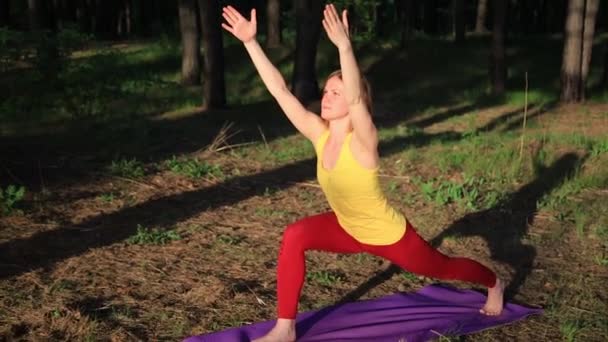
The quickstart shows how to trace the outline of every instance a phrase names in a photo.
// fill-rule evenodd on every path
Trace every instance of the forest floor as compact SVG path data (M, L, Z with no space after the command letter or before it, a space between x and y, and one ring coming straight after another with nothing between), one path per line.
M86 131L58 131L19 136L14 134L2 139L2 184L25 185L25 197L9 205L5 199L0 228L0 341L53 340L87 341L173 340L274 318L276 259L282 232L289 223L329 209L315 178L315 155L311 143L295 133L272 102L260 101L210 111L197 110L166 111L122 124L120 120ZM518 92L516 100L493 102L486 99L443 102L435 82L444 80L446 75L423 77L412 72L409 77L424 80L406 90L396 87L401 81L390 78L361 58L376 85L381 82L376 121L380 131L381 181L388 198L418 229L419 233L446 254L471 257L495 269L508 283L508 301L545 309L543 314L509 325L466 336L445 337L455 341L608 341L608 179L608 104L593 101L583 105L558 105L533 92L528 104ZM307 253L308 273L299 308L304 312L347 300L374 298L400 291L412 292L437 281L398 270L375 256ZM424 97L402 111L400 93L411 102L415 89L432 92L435 102L430 106ZM450 282L454 287L471 288L470 284ZM403 54L386 58L406 58Z

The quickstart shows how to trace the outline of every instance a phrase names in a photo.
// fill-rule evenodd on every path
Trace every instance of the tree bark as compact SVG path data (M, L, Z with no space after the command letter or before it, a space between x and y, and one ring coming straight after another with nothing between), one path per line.
M282 39L281 35L280 18L280 0L267 0L267 35L266 46L269 48L275 48L280 46Z
M28 11L29 29L33 31L42 29L44 26L43 22L42 5L40 0L28 0Z
M197 4L197 0L179 0L178 5L180 32L181 32L182 52L181 83L184 85L191 85L200 84L200 31L198 23L198 18L199 12Z
M119 11L117 23L117 31L118 35L124 37L128 37L131 33L131 5L130 0L121 0L119 9L117 10Z
M560 97L561 101L567 103L584 101L585 97L585 86L588 73L591 56L596 14L599 4L599 0L569 0L564 36L564 45L561 72L561 92Z
M492 83L492 93L496 95L500 95L504 93L505 89L506 75L505 46L505 24L507 5L506 0L496 0L493 2L494 8L494 15L492 49L492 54L490 66L491 79Z
M226 103L224 72L224 66L223 43L220 23L221 13L221 9L218 1L199 0L200 20L202 32L204 53L203 88L203 102L205 108L217 108L224 107Z
M465 30L464 5L463 0L453 0L453 11L454 35L454 39L455 43L459 44L465 41Z
M601 85L603 89L608 89L608 44L607 42L604 46L603 67L603 71Z
M0 28L3 27L9 27L10 25L10 1L8 0L0 0Z
M478 33L482 33L487 31L485 25L487 13L487 9L488 5L487 0L480 0L478 1L477 12L476 21L475 32Z
M412 32L412 25L413 11L412 0L405 0L400 2L401 24L402 28L401 35L401 40L400 42L401 48L406 48Z
M316 55L320 32L323 1L319 0L295 0L296 26L296 45L294 69L292 82L293 94L305 105L319 98L319 91L316 74Z
M426 34L433 34L437 33L438 29L437 24L437 15L438 17L437 9L437 5L436 0L427 0L423 2L423 29Z
M589 73L595 30L596 21L600 0L586 0L586 7L584 19L583 34L583 44L581 62L581 92L582 96L581 100L584 101L586 97L586 83Z

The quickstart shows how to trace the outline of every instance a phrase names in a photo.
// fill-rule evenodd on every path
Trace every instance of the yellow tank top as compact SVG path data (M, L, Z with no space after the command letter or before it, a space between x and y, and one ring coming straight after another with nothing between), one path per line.
M329 135L329 131L325 131L315 144L315 148L317 156L317 178L330 206L336 215L341 226L352 236L361 243L372 245L389 245L398 241L405 234L406 224L406 218L390 205L380 186L378 176L378 168L372 169L364 168L355 160L350 148L350 143L352 136L352 132L347 135L340 150L335 166L330 170L325 169L322 164L324 147Z

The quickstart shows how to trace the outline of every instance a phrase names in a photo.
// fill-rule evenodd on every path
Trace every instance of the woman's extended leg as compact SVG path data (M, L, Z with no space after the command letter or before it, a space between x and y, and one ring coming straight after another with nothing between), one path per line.
M363 245L367 252L386 258L406 270L419 274L435 278L447 280L459 280L483 285L489 288L488 301L481 312L490 315L500 314L503 304L502 300L503 286L493 271L476 261L467 258L446 256L431 246L418 235L414 227L408 222L405 235L397 242L387 246L381 246Z
M289 225L284 232L279 254L277 273L278 320L274 328L265 336L254 341L295 341L295 320L299 298L305 277L305 251L310 250L316 250L340 253L354 253L363 252L362 245L344 231L340 226L334 213L330 212L308 217Z
M314 250L338 253L354 253L363 252L362 245L344 231L340 226L334 213L330 212L305 218L289 225L284 232L280 250L277 271L277 286L278 312L279 318L295 318L299 296L304 282L305 272L305 251Z

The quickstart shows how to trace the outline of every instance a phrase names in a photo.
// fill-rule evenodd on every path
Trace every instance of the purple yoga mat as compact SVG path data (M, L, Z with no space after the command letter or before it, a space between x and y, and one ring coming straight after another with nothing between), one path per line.
M379 298L337 305L318 310L298 314L296 329L299 342L314 341L338 342L343 341L389 341L393 342L404 341L411 342L435 339L442 335L447 336L462 335L513 322L532 314L540 314L543 310L528 308L514 304L507 304L501 315L492 317L481 315L478 310L485 304L486 297L480 293L469 290L463 290L440 285L429 285L414 293L400 293ZM209 342L213 341L244 342L262 336L272 328L275 321L273 320L187 338L184 342Z

